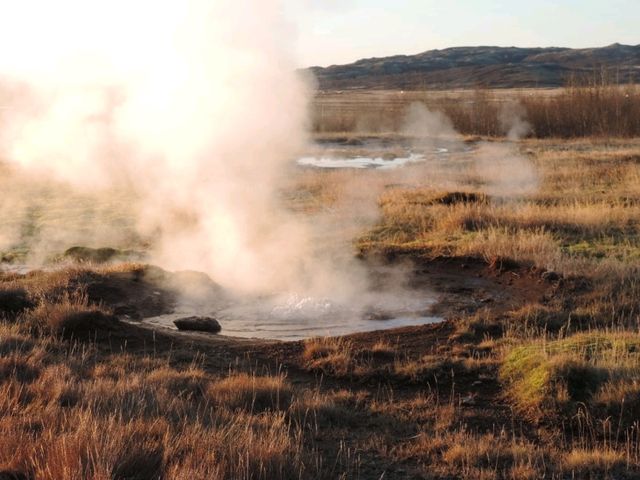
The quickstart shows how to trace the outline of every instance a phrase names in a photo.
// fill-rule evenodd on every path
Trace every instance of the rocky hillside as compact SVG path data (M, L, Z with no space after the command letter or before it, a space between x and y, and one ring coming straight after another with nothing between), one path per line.
M474 47L460 47L428 51L415 55L403 55L381 58L362 59L352 64L310 68L318 80L320 90L336 90L361 88L376 89L434 89L488 87L498 88L509 87L555 87L565 85L570 77L575 74L580 77L606 70L621 82L640 82L640 45L633 46L614 44L606 47L583 49L558 48Z

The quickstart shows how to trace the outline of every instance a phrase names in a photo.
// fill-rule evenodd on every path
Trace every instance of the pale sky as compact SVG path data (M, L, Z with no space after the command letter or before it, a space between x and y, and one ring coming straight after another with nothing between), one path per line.
M377 0L283 0L286 18L295 32L296 41L293 46L298 67L347 63L362 58L415 53L438 48L485 45L531 47L538 46L557 46L578 48L604 46L616 42L635 45L640 43L640 0Z

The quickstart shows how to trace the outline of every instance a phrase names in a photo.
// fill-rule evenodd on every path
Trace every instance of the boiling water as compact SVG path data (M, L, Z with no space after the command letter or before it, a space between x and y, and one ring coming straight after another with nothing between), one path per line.
M354 145L347 145L343 143L325 142L310 151L308 155L300 158L296 162L299 166L324 169L372 169L391 170L414 164L447 158L452 154L459 154L468 152L473 148L457 142L448 142L440 140L437 145L416 150L412 146L398 142L391 144L386 144L374 141L359 142Z
M303 166L309 166L319 168L349 168L362 169L366 168L387 169L394 169L412 163L424 162L426 159L426 155L412 153L405 157L398 157L387 159L380 157L367 157L359 156L351 158L346 157L312 156L305 157L298 159L297 164Z
M434 295L423 290L412 292L376 292L348 302L326 298L319 298L293 294L271 297L251 298L233 302L217 310L187 305L183 305L177 309L176 313L145 319L145 322L164 327L174 328L173 321L184 316L195 315L205 315L214 317L221 323L223 335L250 338L258 338L288 340L296 340L318 336L334 336L414 325L436 323L443 320L431 314L430 309L435 301Z

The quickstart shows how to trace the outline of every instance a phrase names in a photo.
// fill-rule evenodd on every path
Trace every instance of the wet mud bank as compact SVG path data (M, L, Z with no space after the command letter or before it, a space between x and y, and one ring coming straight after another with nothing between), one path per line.
M554 294L557 282L554 276L532 267L499 263L489 264L482 259L445 257L425 258L414 255L395 255L383 259L363 259L378 280L366 298L361 298L357 305L345 305L323 298L302 297L291 294L279 297L239 297L231 295L203 274L196 272L168 272L156 267L146 266L129 271L83 272L72 282L85 291L90 302L102 304L111 309L115 315L128 324L145 329L161 331L163 335L200 338L215 338L217 342L234 342L244 338L256 343L271 344L273 340L295 341L317 336L337 336L350 335L360 338L377 338L381 335L396 335L403 331L415 332L428 331L450 321L484 312L488 315L500 315L526 304L540 302ZM218 334L178 331L173 322L192 315L210 316L219 321L222 329ZM392 289L393 282L384 276L401 267L406 271L402 289Z

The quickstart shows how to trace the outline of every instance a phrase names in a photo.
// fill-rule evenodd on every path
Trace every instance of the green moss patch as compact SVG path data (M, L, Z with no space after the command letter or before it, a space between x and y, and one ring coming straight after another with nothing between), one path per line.
M548 342L538 340L529 344L512 347L505 356L500 371L501 380L506 384L510 397L519 409L538 419L547 416L574 414L579 406L606 413L621 411L623 403L632 399L640 381L640 335L628 333L607 333L603 334L585 333L571 336L564 339Z

